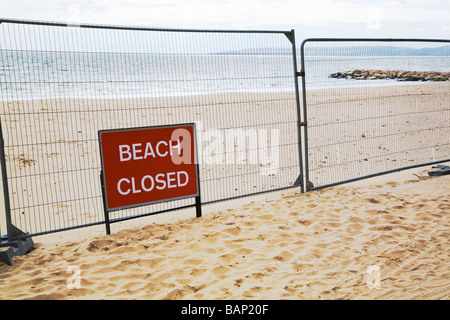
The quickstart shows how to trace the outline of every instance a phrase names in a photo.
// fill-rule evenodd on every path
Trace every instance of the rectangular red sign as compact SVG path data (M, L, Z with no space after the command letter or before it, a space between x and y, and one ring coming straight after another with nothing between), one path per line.
M111 211L150 204L165 201L193 197L199 195L197 164L197 157L195 124L178 125L125 129L107 130L99 130L100 149L107 210Z

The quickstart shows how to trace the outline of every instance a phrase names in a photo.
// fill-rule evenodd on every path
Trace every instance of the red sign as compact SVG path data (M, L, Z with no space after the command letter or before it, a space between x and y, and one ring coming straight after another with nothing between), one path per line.
M179 125L99 131L99 136L105 193L107 209L110 211L139 206L170 200L180 199L199 195L196 155L195 124L185 124Z

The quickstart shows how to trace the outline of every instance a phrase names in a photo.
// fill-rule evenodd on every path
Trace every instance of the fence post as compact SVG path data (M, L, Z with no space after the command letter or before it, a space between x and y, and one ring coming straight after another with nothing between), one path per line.
M302 83L303 115L304 121L303 125L304 125L304 133L305 165L305 177L306 191L309 191L311 188L311 184L309 181L309 169L308 146L308 136L307 113L307 108L306 85L306 81L305 60L305 56L304 47L308 39L307 39L302 42L300 50L301 50L301 63Z
M4 145L3 132L2 128L1 119L0 120L0 160L2 179L3 191L5 210L5 214L7 233L8 242L12 242L13 232L11 216L9 196L9 191L7 179L6 161L5 154Z
M301 114L299 88L298 77L300 74L297 69L297 59L295 39L295 32L292 28L289 36L286 34L292 45L293 65L294 71L295 91L296 99L297 121L297 128L298 148L299 166L300 172L298 177L294 184L300 184L301 193L305 193L304 182L303 169L302 140L302 136L301 131L304 124L301 118Z

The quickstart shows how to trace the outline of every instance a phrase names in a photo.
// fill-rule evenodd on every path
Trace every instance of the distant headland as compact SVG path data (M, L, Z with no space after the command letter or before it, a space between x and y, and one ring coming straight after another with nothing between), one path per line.
M330 56L369 57L374 56L378 57L407 56L450 56L450 44L433 48L415 48L391 46L350 46L328 47L305 47L304 50L306 56ZM258 55L262 54L266 55L270 54L285 55L292 55L292 48L263 47L265 48L253 48L231 51L218 52L214 54L233 55ZM301 48L297 48L297 53L301 52Z
M394 79L398 81L450 81L450 72L431 72L396 70L392 71L372 70L354 70L350 71L340 72L334 73L329 75L329 78L344 79L367 80L388 79Z

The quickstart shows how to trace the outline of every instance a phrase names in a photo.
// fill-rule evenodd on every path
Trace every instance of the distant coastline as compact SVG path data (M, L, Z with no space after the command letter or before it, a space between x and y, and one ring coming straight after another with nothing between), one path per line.
M446 45L441 47L431 48L423 48L419 49L406 47L386 46L354 46L332 47L305 47L305 54L309 56L450 56L450 45ZM215 54L224 55L262 55L260 54L269 55L287 55L292 54L292 49L284 48L253 48L251 49L246 49L233 51L219 52ZM299 54L300 50L298 47L297 51Z

